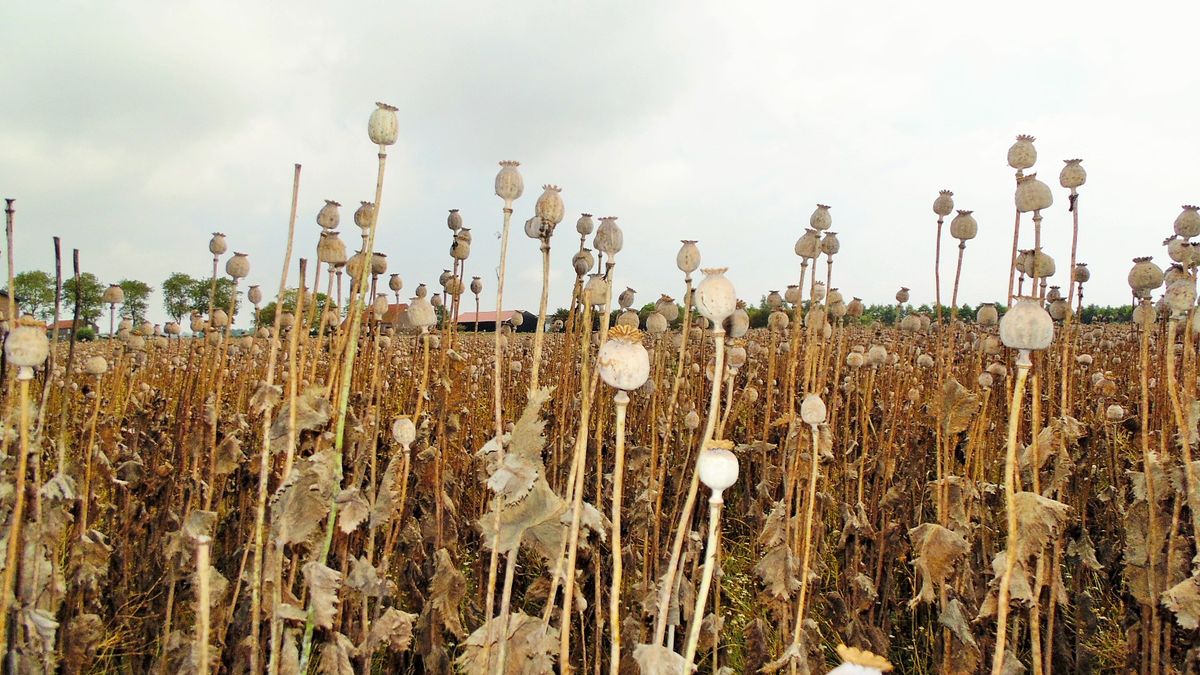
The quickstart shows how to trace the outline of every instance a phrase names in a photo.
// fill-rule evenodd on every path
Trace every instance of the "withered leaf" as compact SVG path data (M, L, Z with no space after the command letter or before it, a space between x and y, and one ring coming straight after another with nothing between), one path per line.
M372 623L366 643L359 651L365 656L370 656L380 645L385 645L395 652L404 652L410 648L413 637L413 623L417 615L401 611L395 608L388 608L379 619Z
M1161 599L1163 605L1175 614L1176 620L1180 627L1186 630L1195 630L1200 624L1200 576L1194 576L1185 579L1163 593Z
M335 632L331 640L322 646L318 670L321 675L356 675L350 659L355 650L353 644L346 636L339 632Z
M447 630L460 639L467 634L462 623L459 606L467 591L467 582L465 577L454 565L447 550L443 548L437 551L435 573L432 579L430 601Z
M966 539L960 534L934 523L924 523L908 531L914 551L918 554L911 562L918 572L921 579L921 587L917 595L908 603L910 608L916 606L922 602L933 602L936 598L936 585L946 583L954 571L956 563L971 548Z
M796 575L799 569L799 563L789 546L785 544L780 544L768 550L754 568L754 572L763 582L769 595L778 599L785 599L790 597L792 593L800 588L800 582Z
M971 633L965 610L959 599L955 598L949 601L939 614L938 623L950 629L961 643L972 647L976 645L976 641Z
M310 561L301 568L309 589L311 610L313 615L315 625L326 629L330 628L337 611L338 597L337 593L341 580L341 573L315 561Z
M339 508L338 519L339 529L347 535L357 529L368 517L370 513L370 506L365 495L357 487L340 491L336 499Z
M945 434L956 434L965 431L969 426L978 406L978 397L952 377L947 377L941 389L940 412L940 423Z
M483 624L463 643L463 649L456 662L462 672L472 675L492 675L485 670L490 650L493 668L498 667L495 661L499 655L498 639L508 639L506 658L499 671L506 673L519 673L523 675L548 675L554 672L553 666L558 646L558 630L533 617L520 612L510 613L505 635L501 636L502 617L496 617ZM489 630L493 637L488 643Z
M659 645L638 644L633 653L634 658L640 669L641 675L685 675L690 671L690 667L682 655Z
M1016 535L1016 547L1018 558L1024 560L1033 555L1038 554L1059 534L1070 509L1067 505L1032 492L1024 491L1015 493L1013 507L1016 512L1018 524Z

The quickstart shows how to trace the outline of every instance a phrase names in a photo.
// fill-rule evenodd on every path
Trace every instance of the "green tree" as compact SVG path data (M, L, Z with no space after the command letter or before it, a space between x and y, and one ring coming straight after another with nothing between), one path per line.
M258 315L258 326L273 326L277 309L277 302L273 300L260 308ZM320 324L321 315L330 299L323 293L318 292L316 296L317 310L313 315L313 320L309 330L315 330ZM285 312L294 312L298 294L298 288L292 288L285 291L283 306ZM304 313L307 318L312 298L307 296Z
M179 323L192 310L192 299L191 290L198 283L205 283L204 280L198 280L184 273L176 272L163 281L161 287L164 299L164 308L170 318Z
M63 298L64 306L70 307L72 313L77 312L83 325L96 323L103 311L102 296L106 286L99 281L93 273L86 272L79 275L78 285L74 277L67 279L63 285ZM78 308L76 308L76 286L78 286L79 295Z
M209 296L211 284L211 279L195 278L188 291L188 295L190 302L188 309L207 315L209 307ZM217 278L214 297L213 307L229 311L230 305L233 300L234 288L234 283L230 278ZM237 305L233 308L236 312Z
M32 270L16 274L13 281L14 293L14 299L20 303L21 309L30 313L42 320L46 320L52 317L55 298L55 278L48 273L38 270Z
M149 296L154 289L143 281L132 279L124 279L118 282L124 293L124 301L120 310L120 317L130 319L135 323L145 322Z

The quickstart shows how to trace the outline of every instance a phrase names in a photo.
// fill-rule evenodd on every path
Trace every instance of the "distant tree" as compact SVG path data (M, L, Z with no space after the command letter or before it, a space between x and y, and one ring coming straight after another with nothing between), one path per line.
M96 323L101 315L103 308L101 299L106 286L91 272L80 273L78 285L74 277L67 279L63 285L63 305L69 308L73 314L76 310L76 285L79 289L79 302L78 313L81 323L85 325Z
M207 315L209 308L209 296L211 285L211 279L195 278L188 290L189 304L189 311L194 311ZM233 300L234 283L231 279L222 277L217 279L214 293L213 308L228 311ZM238 307L234 305L235 312Z
M277 302L273 300L261 307L257 316L259 326L273 326L277 309ZM321 315L330 299L323 293L316 293L317 308L313 316L312 324L309 328L310 331L317 328L320 324ZM285 291L283 305L285 312L294 312L298 295L298 288L292 288ZM313 297L307 297L304 310L305 318L309 315L309 307Z
M40 270L32 270L16 274L13 280L13 292L14 300L19 301L21 310L28 312L40 319L45 320L52 318L55 298L55 280L53 276Z
M184 316L192 310L192 288L198 284L203 282L183 273L175 272L163 281L161 287L163 295L164 308L168 316L177 322L181 322Z
M133 279L123 279L118 284L124 292L124 301L120 310L120 317L130 319L136 324L145 321L149 297L154 288L144 282Z

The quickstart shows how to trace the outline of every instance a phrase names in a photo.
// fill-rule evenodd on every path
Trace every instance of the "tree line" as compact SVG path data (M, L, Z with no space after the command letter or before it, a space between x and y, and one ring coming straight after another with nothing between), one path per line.
M29 270L14 275L12 293L22 310L44 321L52 321L56 299L60 299L62 309L59 318L68 319L78 312L82 325L96 324L106 309L102 298L107 285L89 271L64 280L61 298L56 298L55 277L42 270ZM181 321L193 311L208 313L211 279L176 272L162 282L163 308L172 320ZM149 307L149 296L156 288L141 280L126 278L116 282L124 294L124 302L117 306L118 315L138 323L145 321ZM228 309L233 298L234 283L229 278L218 278L216 284L214 302L216 306Z

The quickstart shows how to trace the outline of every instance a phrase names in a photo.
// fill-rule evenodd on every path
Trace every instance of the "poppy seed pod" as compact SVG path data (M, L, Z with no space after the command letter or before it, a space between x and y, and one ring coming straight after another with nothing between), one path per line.
M820 244L821 252L828 256L832 256L838 253L840 249L840 243L835 232L827 231L822 238Z
M537 200L535 204L535 214L552 230L562 219L564 215L564 208L560 186L543 184L543 193Z
M826 230L831 226L832 222L831 214L829 212L830 206L821 204L817 204L816 208L810 216L810 220L809 227L815 230Z
M495 194L506 202L506 207L510 207L512 202L519 198L523 193L523 179L518 169L519 161L504 160L499 163L501 167L495 179Z
M1019 171L1030 168L1036 163L1037 157L1037 153L1033 144L1036 140L1034 136L1022 134L1016 137L1016 142L1008 149L1007 160L1009 166Z
M469 258L470 252L470 243L462 238L455 238L450 248L450 255L453 259L461 261Z
M622 309L629 309L633 303L636 291L634 289L627 287L618 297L618 303Z
M225 310L218 308L212 314L210 318L210 324L216 328L223 328L229 324L229 317Z
M108 365L106 359L102 356L94 356L87 359L84 364L84 372L90 375L97 376L104 374L108 369Z
M825 297L826 288L824 282L815 282L811 288L811 299L816 302L821 302Z
M456 233L454 237L456 241L460 241L469 245L472 243L473 239L470 228L463 227Z
M231 277L235 279L245 278L248 274L250 270L250 266L247 254L239 252L235 252L233 256L227 261L226 268L226 273Z
M639 317L636 311L626 309L618 315L617 321L617 325L625 326L633 328L638 328L640 321Z
M1051 277L1055 274L1056 266L1053 257L1043 251L1036 251L1028 250L1022 251L1018 258L1017 269L1030 277L1041 279Z
M1192 205L1183 205L1181 213L1177 217L1174 222L1174 233L1182 237L1189 238L1200 236L1200 206Z
M898 303L903 304L907 303L909 301L910 295L909 293L910 289L906 287L901 287L899 291L896 293L895 298Z
M444 270L439 276L438 283L445 289L450 279L454 278L454 274L449 270Z
M331 230L336 229L340 221L339 207L342 206L336 201L326 199L324 204L318 212L316 219L317 224L324 230Z
M597 353L597 365L601 377L609 386L626 391L634 390L646 382L650 371L649 354L641 342L642 338L640 331L633 327L619 325L609 330L608 337Z
M977 379L978 385L982 388L986 389L992 387L994 383L994 379L992 375L986 372L981 373Z
M1178 235L1175 235L1163 241L1163 245L1167 247L1168 255L1173 262L1180 263L1186 261L1190 255L1190 246L1187 240Z
M623 249L623 234L620 228L616 223L617 217L601 217L592 245L601 253L612 257Z
M679 307L675 302L673 298L664 294L655 302L655 311L663 316L668 322L672 322L678 319L679 315Z
M121 304L124 302L124 292L121 286L114 284L110 284L101 295L101 303L110 305Z
M783 304L783 299L778 290L771 290L766 297L766 304L769 309L773 310L777 310L781 308Z
M926 353L921 353L917 358L916 364L923 368L929 368L934 365L934 361L933 357Z
M371 228L374 222L376 211L375 206L372 202L362 201L359 208L355 212L353 218L355 224L365 233Z
M806 260L814 259L820 254L820 238L818 230L809 227L798 239L794 246L794 251L796 255Z
M802 420L807 424L814 426L825 422L827 414L826 406L823 400L815 394L810 393L804 396L801 405L800 411Z
M698 249L696 240L681 240L682 244L676 258L676 263L679 270L685 273L688 277L699 268L700 260L700 253Z
M736 309L736 295L733 285L724 275L728 268L706 268L701 271L706 275L697 287L693 294L696 307L700 314L718 326Z
M523 228L526 236L532 239L541 239L545 233L548 239L548 232L552 232L552 227L547 225L540 217L536 215L526 221Z
M1037 211L1050 208L1053 203L1053 195L1049 187L1037 178L1037 174L1033 173L1017 179L1017 185L1015 193L1015 202L1017 210L1022 213Z
M441 295L434 295L431 299L430 297L430 302L435 308L439 308L443 306L444 302Z
M795 284L791 284L785 289L784 296L785 301L790 305L795 305L800 301L801 295L801 290L799 286Z
M1090 272L1086 264L1081 262L1076 264L1072 274L1073 281L1080 284L1085 283L1090 280Z
M599 306L603 305L609 301L609 286L607 280L601 275L593 273L590 277L583 290L583 298L586 303L595 306Z
M1164 300L1171 313L1172 319L1183 319L1196 303L1196 289L1194 283L1189 279L1184 278L1176 281L1168 286L1164 296Z
M951 220L950 229L951 236L963 242L973 239L977 233L977 220L972 216L973 211L969 210L958 210L956 216Z
M458 232L463 226L463 220L459 209L450 209L447 219L447 227L454 232Z
M712 491L710 502L719 503L723 502L722 492L735 484L739 474L739 467L737 457L729 449L721 448L710 448L701 452L697 461L697 470L699 474L700 481Z
M407 449L416 439L416 427L413 421L408 416L396 418L392 425L392 434L395 441Z
M368 135L372 143L382 146L389 146L395 143L398 137L398 119L396 107L380 102L376 102L377 108L371 113L368 123Z
M1169 288L1176 281L1189 279L1188 274L1184 267L1180 264L1176 263L1169 266L1164 275L1164 285Z
M1155 322L1155 311L1148 298L1142 298L1141 302L1133 309L1131 320L1133 324L1147 328L1151 327Z
M594 228L594 224L591 213L582 213L576 224L576 231L581 237L585 237L591 234Z
M589 272L595 264L595 259L591 252L591 249L583 248L578 251L572 258L572 265L578 277L581 277Z
M437 320L437 316L434 308L430 301L424 297L414 297L407 308L407 314L410 324L419 329L424 329L436 324Z
M669 326L669 322L661 313L654 311L647 315L645 322L645 327L647 332L653 335L659 335L665 333Z
M998 323L999 317L997 308L995 303L983 303L976 309L976 322L982 326L990 326Z
M836 288L831 288L826 292L825 301L827 305L830 305L845 302L842 293Z
M1148 297L1149 292L1162 286L1164 281L1164 272L1153 262L1151 256L1133 258L1135 264L1128 274L1127 280L1136 297Z
M426 284L422 283L418 285L415 291L415 296L419 298L423 298L427 296L428 290Z
M473 294L478 295L483 291L483 285L480 277L474 276L472 279L470 286L470 289Z
M8 362L20 368L18 379L27 380L33 377L32 368L42 365L46 360L49 354L49 343L44 324L26 316L19 319L15 328L10 331L4 343L4 351Z
M176 322L169 322L164 326L164 330L167 335L177 335L181 334L182 329L180 325Z
M388 299L386 294L378 293L374 299L372 308L375 315L376 320L382 320L384 316L387 312L389 307Z
M262 293L261 288L257 285L251 285L247 291L247 299L251 304L256 306L260 304L262 300Z
M1062 295L1060 287L1056 285L1049 287L1045 297L1047 301L1051 302L1062 299Z
M1117 404L1111 404L1106 409L1105 416L1108 421L1119 421L1125 417L1125 412L1123 407Z
M904 316L900 323L900 329L907 332L917 332L921 330L921 321L919 316L915 314L911 314Z
M839 299L837 302L827 302L827 311L829 315L835 319L840 319L846 315L847 311L846 305Z
M743 307L739 306L724 322L724 327L727 334L732 338L739 338L745 336L749 329L750 322L749 315Z
M209 243L209 252L215 256L223 255L227 250L226 236L222 233L214 232Z
M954 210L953 193L949 190L941 190L938 197L934 200L932 208L934 213L940 217L948 216Z
M845 362L847 366L857 369L863 366L865 362L865 358L863 354L858 352L851 352L847 354Z
M1053 320L1060 322L1065 320L1071 313L1070 303L1060 298L1051 302L1048 307L1048 312Z
M860 318L863 314L865 310L865 306L861 299L857 297L853 297L851 301L847 306L847 314L853 318Z
M1031 350L1041 350L1049 346L1053 340L1054 330L1052 317L1035 298L1022 297L1006 312L999 325L1000 338L1006 347L1020 350L1017 365L1030 365L1028 353Z
M888 355L886 348L881 345L873 345L867 350L866 357L868 365L875 367L882 365L887 361Z
M997 362L997 363L990 363L986 370L987 372L997 378L1004 378L1007 374L1007 369L1005 365Z
M390 274L388 285L391 291L398 293L403 287L403 281L399 274Z
M1064 161L1065 165L1060 172L1059 180L1062 187L1073 190L1085 184L1087 176L1085 169L1081 165L1082 159L1069 159Z
M363 251L358 251L347 260L346 269L352 279L364 279L365 275L366 259Z

